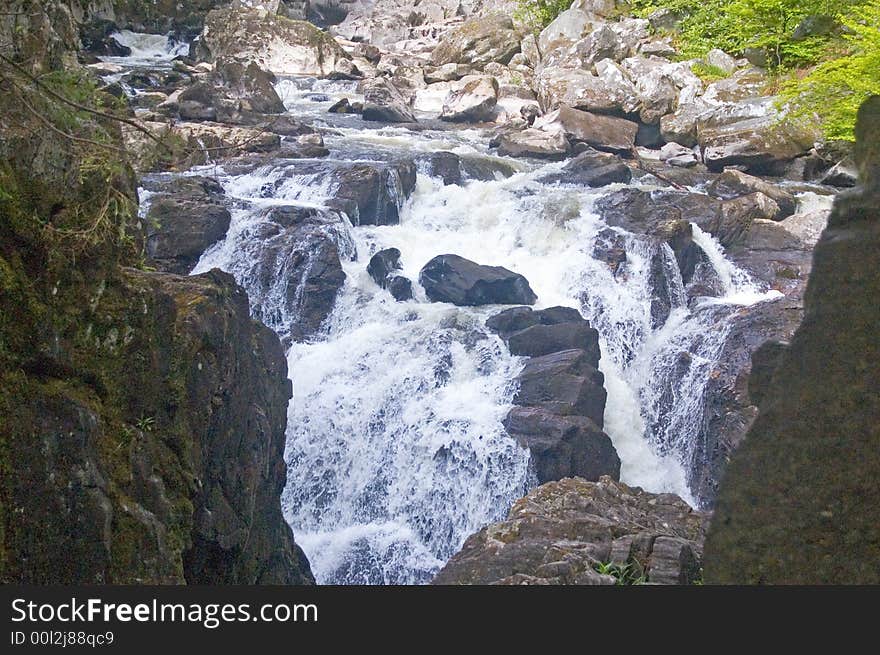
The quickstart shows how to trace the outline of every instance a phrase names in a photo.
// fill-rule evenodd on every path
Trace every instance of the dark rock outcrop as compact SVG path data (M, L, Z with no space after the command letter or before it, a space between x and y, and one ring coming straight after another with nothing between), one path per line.
M481 265L454 254L436 256L422 268L418 280L424 288L429 299L434 302L449 302L456 305L469 306L492 304L534 304L537 298L525 277L503 267Z
M744 443L733 456L722 482L706 547L706 581L716 583L877 584L880 580L880 521L876 520L880 497L880 396L877 372L880 367L880 351L874 327L880 319L880 221L877 216L880 197L880 97L872 97L860 108L856 132L856 159L859 166L861 186L836 198L828 226L816 247L805 299L804 319L784 353L761 402L759 414Z
M534 311L529 307L515 307L490 317L486 323L487 328L499 334L506 342L512 354L537 357L565 350L576 349L584 351L587 355L589 364L597 368L600 356L597 333L575 308L555 307Z
M215 179L198 176L176 178L169 183L160 187L158 194L152 198L145 220L146 242L146 252L152 264L161 270L182 274L188 273L195 265L200 257L209 246L223 238L229 228L231 216L224 203L224 191Z
M616 480L619 476L620 460L609 437L592 421L585 417L574 415L559 415L545 409L530 407L514 407L503 420L504 428L522 445L529 448L539 484L577 475L593 481L603 475L609 475Z
M248 246L250 250L243 270L237 273L238 280L246 285L250 293L254 315L279 333L296 341L302 340L314 334L333 309L337 295L346 277L340 261L340 236L345 230L342 218L336 211L297 206L272 207L267 213L266 220L254 226Z
M604 386L604 376L598 369L600 354L597 333L575 308L553 307L534 312L530 307L515 307L496 314L487 320L486 327L503 338L514 355L531 355L515 381L517 388L513 401L516 406L505 416L504 425L510 436L531 450L531 458L540 483L572 476L595 480L604 474L619 478L620 460L609 437L602 430L607 395Z
M411 281L397 272L402 268L400 262L400 251L395 248L389 248L378 252L371 257L367 270L372 279L383 289L387 289L396 300L401 301L413 298Z
M417 172L415 164L409 160L383 164L355 164L337 167L332 173L334 189L332 197L328 204L345 212L354 225L394 225L399 223L401 206L414 190Z
M542 485L515 503L506 520L490 525L469 537L459 553L453 556L433 580L433 584L527 584L544 585L563 584L604 585L641 583L658 584L692 584L700 580L703 540L708 516L693 510L677 496L670 494L653 494L603 477L595 483L572 477Z
M79 373L51 379L20 374L0 383L3 434L17 470L4 486L13 505L21 508L28 520L6 520L4 581L23 583L96 583L299 584L313 582L309 567L282 516L279 499L284 482L285 409L290 393L284 354L276 336L249 317L247 296L229 275L217 271L202 276L186 277L129 270L107 287L80 324L81 338L88 334L92 344L71 354Z

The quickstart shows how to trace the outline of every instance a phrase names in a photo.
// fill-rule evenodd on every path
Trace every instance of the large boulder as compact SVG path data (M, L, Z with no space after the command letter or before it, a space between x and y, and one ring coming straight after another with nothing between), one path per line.
M772 376L771 388L763 393L760 412L744 442L731 458L720 488L706 548L705 573L708 583L818 584L880 584L880 569L876 566L880 536L877 509L880 499L880 396L877 392L877 371L880 367L880 347L873 327L880 319L880 236L878 172L880 168L880 96L865 102L857 115L856 140L861 187L837 196L827 227L814 252L813 266L804 301L804 319Z
M561 415L543 408L531 407L514 407L504 419L503 424L508 433L522 445L529 448L539 483L543 483L575 476L596 480L604 475L619 479L620 460L609 437L591 419L577 415Z
M745 166L748 171L756 173L772 173L778 165L807 154L819 137L814 128L781 117L769 107L762 110L766 103L759 103L748 112L757 111L757 115L743 118L736 112L716 111L698 122L697 133L698 141L703 153L703 160L710 170L719 171L728 166Z
M534 311L529 307L515 307L501 312L489 318L486 323L486 327L503 338L512 354L536 357L567 350L576 349L584 352L590 366L598 368L600 353L598 333L576 309L565 307L555 307Z
M604 412L607 395L604 389L604 376L597 368L589 353L577 349L552 352L546 355L530 358L516 379L517 387L514 403L519 406L539 408L560 416L584 416L601 428L604 421Z
M396 123L413 123L418 121L411 109L408 98L388 79L384 77L377 77L363 83L362 88L364 99L362 114L363 119L369 121Z
M224 191L215 179L198 176L178 178L160 188L151 199L145 219L146 253L152 265L161 270L182 274L189 273L207 248L224 237L230 225L231 215L224 203Z
M333 308L346 276L340 261L340 232L344 231L344 221L337 211L298 206L277 206L267 210L264 219L250 229L247 243L241 247L241 256L233 266L237 280L248 289L254 315L287 340L301 341L316 333Z
M440 44L435 48L431 56L431 63L436 66L452 63L466 64L479 68L493 62L507 64L520 49L520 38L510 17L500 12L472 18L447 33Z
M652 494L602 476L596 483L577 478L544 484L516 502L505 520L488 526L468 538L459 553L453 556L434 579L433 584L606 584L692 584L701 580L702 544L708 521L708 515L693 510L680 498L672 494ZM598 573L599 568L613 575Z
M583 143L600 150L628 153L635 147L635 141L638 130L638 124L624 119L582 111L565 106L561 106L556 110L536 120L535 127L547 131L561 130L570 143Z
M548 130L533 128L529 128L521 131L503 134L498 140L498 154L513 157L532 157L542 159L558 160L563 159L567 156L570 150L570 144L562 130Z
M544 111L552 111L564 105L570 107L598 113L631 113L639 107L639 99L637 90L626 74L617 65L610 61L603 60L596 65L597 75L585 70L548 66L538 71L535 84L539 102Z
M212 62L219 59L230 58L245 62L255 62L259 67L278 75L306 75L324 77L340 72L345 74L350 72L350 57L330 35L308 22L289 19L280 15L249 9L230 9L214 9L205 18L204 29L197 43L196 54L200 59Z
M378 164L359 163L337 167L331 173L333 189L329 205L344 211L354 225L394 225L399 223L402 205L414 190L416 181L416 166L411 160Z
M185 88L177 97L178 115L184 120L205 120L236 124L251 124L264 119L266 114L281 114L285 112L284 104L274 88L275 79L273 75L261 69L253 62L246 64L231 60L225 60L215 63L215 72L205 79Z
M615 155L600 152L589 148L572 159L557 173L551 174L542 178L546 182L558 182L593 187L600 187L615 183L629 183L632 178L632 170Z
M778 220L782 220L794 214L797 208L797 200L794 195L781 186L734 169L727 169L707 187L708 194L723 200L732 199L758 192L771 199L777 204L779 211L772 217Z
M498 100L499 88L497 80L491 76L470 76L463 79L460 87L451 91L444 100L442 111L440 115L441 120L453 122L480 122L492 120Z
M456 305L467 306L494 304L534 304L537 298L525 277L503 267L481 265L457 255L449 254L436 256L421 269L419 280L429 299L434 302L449 302Z

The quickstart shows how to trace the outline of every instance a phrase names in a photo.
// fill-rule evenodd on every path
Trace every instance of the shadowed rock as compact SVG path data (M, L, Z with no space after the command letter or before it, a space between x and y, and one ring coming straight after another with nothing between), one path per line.
M419 281L431 301L436 302L448 302L458 305L517 304L533 304L537 299L526 278L521 275L502 267L481 265L457 255L450 254L437 256L425 265L420 272Z

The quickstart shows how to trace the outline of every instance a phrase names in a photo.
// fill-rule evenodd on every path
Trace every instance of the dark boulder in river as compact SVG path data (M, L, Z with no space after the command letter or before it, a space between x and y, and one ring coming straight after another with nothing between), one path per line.
M382 288L388 290L395 299L399 301L412 299L412 285L410 280L397 272L401 269L400 258L400 251L396 248L389 248L380 251L373 255L368 265L367 270L372 279Z
M419 281L425 289L428 298L435 302L448 302L461 306L472 306L492 304L533 304L538 299L525 277L503 267L481 265L454 254L438 255L426 264L420 272Z

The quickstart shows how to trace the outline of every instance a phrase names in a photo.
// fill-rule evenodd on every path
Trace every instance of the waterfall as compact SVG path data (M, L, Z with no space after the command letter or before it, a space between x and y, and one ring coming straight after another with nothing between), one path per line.
M346 278L330 316L312 338L289 345L288 360L294 393L289 406L286 459L289 474L281 505L320 582L351 584L425 583L477 529L504 516L512 503L536 483L527 452L506 435L501 424L515 392L512 382L525 363L484 329L484 321L503 307L463 308L428 302L417 281L420 268L436 254L454 253L481 263L504 266L526 276L539 298L537 307L577 306L598 330L608 399L604 425L622 459L622 481L656 492L673 492L694 503L686 480L697 453L707 380L719 357L738 307L776 298L734 265L711 236L694 227L694 240L704 253L700 274L718 294L710 298L690 298L669 247L650 238L606 226L594 210L596 200L624 185L593 189L545 183L540 180L562 166L507 160L517 172L510 177L446 185L420 171L410 200L400 199L400 225L353 227L344 215L324 228L339 249ZM282 205L323 207L334 192L331 168L340 162L381 161L441 150L493 161L480 131L366 126L357 116L326 115L328 105L354 90L352 84L282 79L278 86L290 110L332 127L324 138L332 153L326 161L276 160L253 168L210 166L232 200L232 222L226 238L205 252L194 273L218 267L231 272L249 293L256 314L283 336L289 316L278 309L288 280L281 265L267 279L251 274L263 244L267 209ZM401 250L402 272L415 283L413 301L397 303L365 273L370 255L389 246ZM627 254L615 267L596 253L611 243Z

